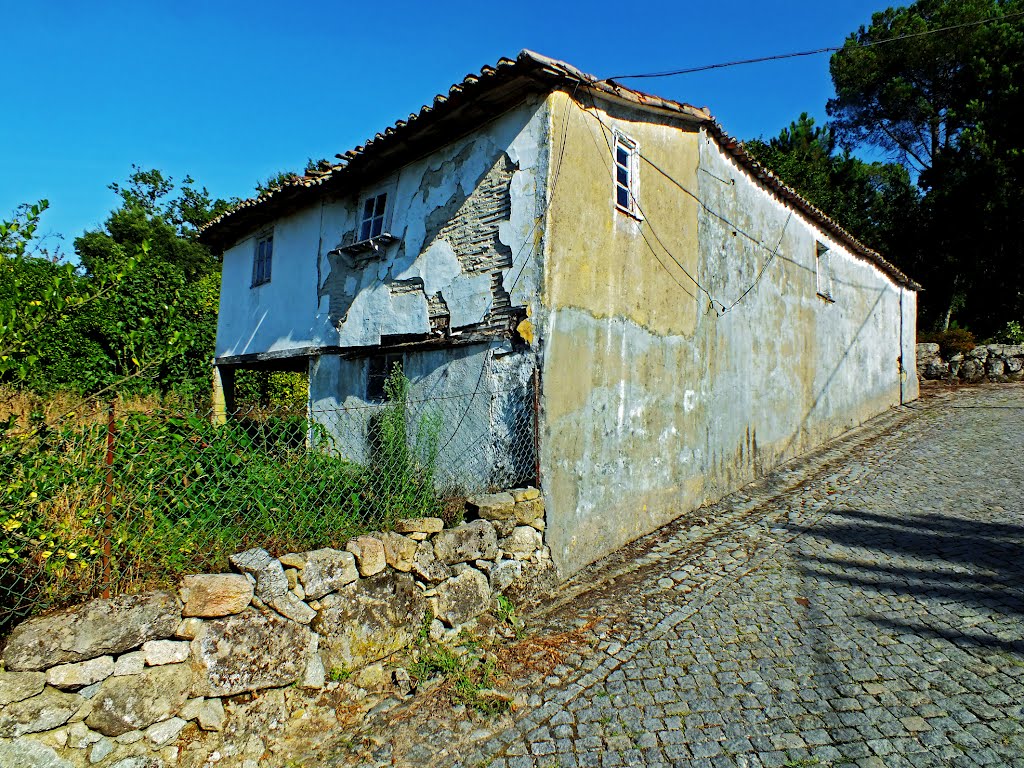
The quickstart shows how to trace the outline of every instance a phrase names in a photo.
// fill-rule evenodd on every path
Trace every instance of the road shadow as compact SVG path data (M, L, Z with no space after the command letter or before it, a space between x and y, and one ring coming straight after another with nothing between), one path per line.
M861 618L894 632L943 639L959 646L1000 650L1024 655L1024 641L1019 630L1024 609L1024 525L979 520L931 513L902 513L890 515L858 509L837 509L811 528L801 530L803 541L792 552L798 570L816 592L825 593L837 587L865 594L865 604L851 606ZM1006 626L1017 627L1014 638L1002 630ZM914 601L891 600L903 596L914 597ZM894 605L907 615L894 616ZM885 607L875 613L876 605Z

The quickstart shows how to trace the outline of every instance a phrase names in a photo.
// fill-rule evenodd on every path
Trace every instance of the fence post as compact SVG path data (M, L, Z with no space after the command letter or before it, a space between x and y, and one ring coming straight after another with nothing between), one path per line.
M113 480L113 464L115 440L115 403L113 399L108 402L107 417L106 444L105 464L106 468L104 510L104 521L102 567L103 588L102 593L103 598L110 598L111 576L111 546L112 524Z

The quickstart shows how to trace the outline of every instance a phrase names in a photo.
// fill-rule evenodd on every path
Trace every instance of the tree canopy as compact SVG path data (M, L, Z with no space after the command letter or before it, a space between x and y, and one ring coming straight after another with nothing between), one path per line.
M920 305L920 327L947 327L951 322L970 327L982 336L995 334L1009 322L1024 318L1024 247L1018 233L1024 218L1024 202L1019 192L1024 176L1024 135L1016 121L1024 109L1024 0L921 0L873 14L871 23L852 33L829 62L836 95L827 104L830 125L817 127L806 114L770 141L757 140L747 144L754 154L817 205L924 285ZM895 163L865 163L851 153L858 148L883 152Z

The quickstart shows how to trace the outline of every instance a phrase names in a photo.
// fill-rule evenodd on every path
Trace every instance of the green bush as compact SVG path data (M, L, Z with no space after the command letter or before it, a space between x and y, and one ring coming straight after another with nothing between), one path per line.
M1009 321L998 336L998 342L1006 344L1014 344L1019 345L1024 344L1024 323L1016 321Z

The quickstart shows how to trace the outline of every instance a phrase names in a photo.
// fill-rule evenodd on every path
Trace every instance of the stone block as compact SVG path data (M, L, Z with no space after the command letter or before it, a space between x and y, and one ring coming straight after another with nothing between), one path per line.
M158 641L149 641L143 645L141 651L144 656L146 666L159 666L184 662L188 659L190 647L188 641L160 640Z
M283 596L275 598L269 602L269 606L275 611L284 617L300 624L309 624L315 616L317 612L289 591Z
M251 609L240 614L207 621L191 644L192 666L196 677L192 694L210 697L225 696L272 687L287 686L300 678L312 653L313 637L308 627L272 613L261 613Z
M443 562L449 564L472 561L478 559L494 559L497 555L498 549L495 528L486 520L477 520L439 533L434 537L433 544L436 557Z
M96 764L101 762L107 758L113 751L115 747L114 742L107 738L100 738L93 746L89 753L89 760L90 764Z
M86 700L79 695L61 692L53 688L45 688L43 692L33 697L12 703L0 711L0 738L16 738L27 734L47 731L60 727L69 721Z
M472 497L467 501L467 507L479 517L486 520L505 520L512 519L515 514L515 500L510 493L504 492L492 494L483 494Z
M226 711L220 698L212 698L204 701L199 712L198 721L200 728L206 731L221 731L226 721Z
M113 676L120 676L138 674L144 670L145 666L145 654L141 651L129 652L118 657L114 665Z
M518 579L522 578L523 570L523 565L521 561L515 560L502 560L495 564L492 568L489 575L490 587L494 593L502 593Z
M92 700L93 706L85 722L89 727L107 736L118 736L133 730L145 729L154 723L167 719L177 714L187 701L193 678L191 668L185 663L148 668L138 675L108 678L103 684L100 691Z
M58 665L49 669L46 673L46 682L54 687L69 690L73 690L85 687L104 680L113 673L115 666L113 656L104 656L87 661L69 664Z
M329 548L323 548L307 553L306 561L300 573L299 578L307 598L318 599L356 580L359 576L354 555L350 552Z
M517 524L522 525L527 525L544 516L545 509L543 500L539 498L536 499L520 502L515 505L515 513L514 518Z
M433 546L430 541L422 541L417 547L412 570L419 578L428 583L439 583L450 577L452 572L448 566L436 558Z
M305 565L306 557L306 553L289 553L281 556L279 559L284 567L299 570Z
M77 722L71 724L68 728L68 747L75 749L84 749L100 740L103 736L99 733L91 729L83 722Z
M228 558L233 566L243 573L252 575L256 579L255 596L268 603L274 598L283 596L288 590L288 585L283 566L280 561L272 557L265 549L256 548L232 555Z
M324 688L326 681L326 670L319 653L314 653L310 658L299 684L300 687L305 689L318 690Z
M511 535L501 540L498 545L505 551L518 558L527 558L543 546L543 540L541 534L531 526L519 526L514 529Z
M527 486L529 487L514 489L510 492L515 502L518 503L539 499L541 495L539 490L531 486Z
M187 725L187 721L178 717L172 717L167 720L156 723L146 729L145 736L152 748L157 748L168 743L177 737L185 726Z
M354 555L360 575L366 577L374 575L383 571L387 564L384 546L380 539L370 536L358 536L346 543L346 550Z
M184 605L181 616L190 617L215 618L239 613L249 605L254 593L253 586L244 575L234 574L203 574L187 576L182 580L180 592Z
M41 670L60 664L78 662L106 655L113 655L136 648L149 640L171 637L180 621L180 606L175 595L165 592L150 592L136 595L126 595L108 599L97 599L75 607L27 620L14 629L3 652L3 662L8 670L17 671Z
M394 532L386 532L381 536L384 547L387 564L396 570L402 572L407 572L412 569L418 544L413 540Z
M483 613L489 606L491 594L487 577L479 571L468 566L460 574L449 579L438 586L436 596L436 617L449 626L456 627Z
M400 533L418 533L431 534L439 532L444 529L444 523L441 518L433 517L422 517L399 520L395 523L394 530Z
M46 672L6 672L0 671L0 708L5 707L9 704L29 698L38 694L42 691L46 682Z
M200 709L206 700L204 697L195 697L189 699L179 712L178 716L186 720L194 720L198 718Z
M366 579L362 579L323 599L321 608L312 624L313 629L320 634L320 654L327 669L342 667L352 670L381 659L410 645L415 639L421 625L426 608L426 602L421 590L410 575L391 572L386 572Z
M0 742L0 768L74 768L73 764L63 758L52 748L33 739L24 738L8 742Z

